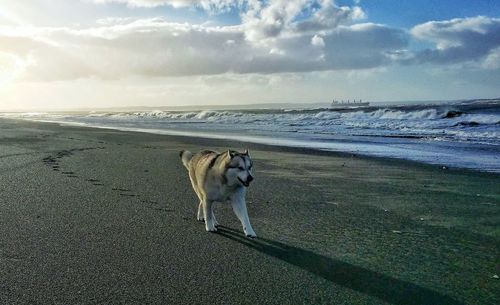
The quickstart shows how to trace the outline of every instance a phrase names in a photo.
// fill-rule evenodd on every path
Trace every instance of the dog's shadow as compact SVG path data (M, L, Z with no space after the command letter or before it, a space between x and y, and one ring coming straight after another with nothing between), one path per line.
M333 283L368 295L373 296L390 303L400 305L421 305L438 304L442 305L449 304L458 305L463 304L448 296L418 285L401 280L367 269L344 262L303 249L260 237L254 240L247 239L239 232L229 227L219 226L218 231L219 235L244 245L257 251L284 261L323 278Z

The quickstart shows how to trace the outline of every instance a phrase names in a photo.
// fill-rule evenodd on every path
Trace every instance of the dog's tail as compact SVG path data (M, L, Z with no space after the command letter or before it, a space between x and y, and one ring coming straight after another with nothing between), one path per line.
M179 154L181 159L184 166L189 170L189 163L193 156L193 154L189 151L185 150L181 150Z

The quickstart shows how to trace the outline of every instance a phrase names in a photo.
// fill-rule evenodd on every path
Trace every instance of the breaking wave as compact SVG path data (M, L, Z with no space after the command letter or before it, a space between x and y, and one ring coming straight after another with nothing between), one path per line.
M160 110L128 112L95 112L75 114L32 113L18 114L0 114L4 117L18 117L33 120L41 120L110 128L135 128L143 130L184 131L196 133L231 134L247 135L269 139L300 139L307 142L321 141L328 144L315 144L330 150L335 141L341 140L344 146L339 146L338 150L347 149L346 141L358 141L383 145L375 150L374 146L367 146L367 153L382 153L390 145L405 145L441 147L445 143L452 145L469 145L472 152L476 146L486 145L486 148L498 152L500 145L500 100L490 100L485 102L461 103L437 105L410 105L387 107L366 107L355 109L343 109L339 110L322 108L310 109L267 109L233 110L173 111ZM433 156L423 157L424 149L420 148L416 150L426 162L433 162ZM475 154L468 156L467 162L474 162ZM399 148L391 148L400 154ZM418 159L415 155L407 158ZM492 164L498 159L492 158ZM454 153L453 148L449 155Z
M329 111L325 110L314 112L294 112L284 111L277 113L260 113L229 111L215 111L207 110L196 112L181 112L157 110L145 112L121 113L96 113L87 115L87 117L109 117L117 119L142 119L175 120L192 120L208 122L212 122L233 120L238 122L253 121L257 118L271 121L275 120L295 122L303 121L309 123L313 123L321 121L340 120L355 120L360 122L367 121L417 121L421 122L441 120L443 122L447 121L456 123L458 119L463 122L475 122L479 124L498 124L500 121L500 114L472 114L458 113L455 111L440 111L436 109L428 109L409 112L384 108L369 112L362 111L344 112ZM28 116L36 116L36 114L29 114Z

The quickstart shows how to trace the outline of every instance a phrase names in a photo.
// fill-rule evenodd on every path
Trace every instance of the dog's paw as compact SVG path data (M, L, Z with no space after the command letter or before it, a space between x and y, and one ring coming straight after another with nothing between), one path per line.
M202 222L206 221L204 219L204 218L197 217L197 221Z
M244 230L244 234L245 232L246 237L253 239L257 237L257 236L253 229L251 228L247 229L245 226Z
M206 227L206 231L209 232L216 232L217 230L217 229L214 225L213 223L209 223L211 224L207 224Z
M216 221L215 220L214 225L216 228L220 226L220 224Z

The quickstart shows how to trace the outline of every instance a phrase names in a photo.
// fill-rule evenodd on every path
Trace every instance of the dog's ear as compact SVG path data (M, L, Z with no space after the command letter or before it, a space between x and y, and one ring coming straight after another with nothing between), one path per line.
M247 156L249 155L249 150L247 149L245 149L244 155L248 155Z

